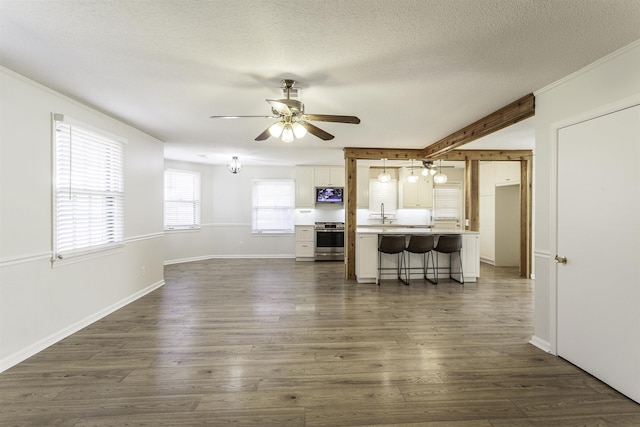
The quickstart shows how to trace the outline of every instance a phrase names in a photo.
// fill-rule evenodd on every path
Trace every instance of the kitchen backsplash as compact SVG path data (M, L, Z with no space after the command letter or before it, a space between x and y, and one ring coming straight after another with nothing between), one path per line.
M312 225L316 222L344 222L345 214L344 208L338 208L335 206L324 206L313 209L296 209L294 220L296 225ZM416 225L431 224L431 211L427 209L397 209L392 218L388 218L392 215L384 214L387 218L386 223L390 219L396 224ZM357 209L357 224L363 225L370 224L380 224L379 211L371 211L368 209ZM376 220L376 214L379 216Z

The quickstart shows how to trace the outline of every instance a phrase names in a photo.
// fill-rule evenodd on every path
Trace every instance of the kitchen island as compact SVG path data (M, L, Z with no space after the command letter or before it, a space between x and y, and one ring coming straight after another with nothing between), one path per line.
M389 227L382 226L376 227L357 227L356 232L356 278L359 283L377 283L378 271L378 245L381 235L405 235L408 243L410 235L434 235L436 244L439 235L448 235L461 234L463 239L462 254L462 263L465 282L475 282L479 276L480 267L479 232L452 230L433 230L429 228L405 228L397 226ZM438 256L439 278L448 278L448 274L449 254L431 253ZM397 256L383 254L383 267L392 267L397 266ZM422 255L405 253L405 256L410 255L412 268L422 266ZM396 277L395 272L383 271L382 279ZM420 271L415 270L411 274L411 279L419 279L423 277ZM454 265L457 264L456 255L453 255L454 271L458 271Z

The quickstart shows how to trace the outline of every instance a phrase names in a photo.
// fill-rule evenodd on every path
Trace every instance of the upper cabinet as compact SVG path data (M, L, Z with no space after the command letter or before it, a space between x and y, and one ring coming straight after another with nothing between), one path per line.
M297 208L315 208L315 200L314 198L315 194L314 177L315 168L310 166L298 166L296 169L296 200L295 198Z
M344 167L326 166L315 166L314 169L314 183L315 187L322 187L326 186L335 187L345 187L345 171Z
M507 184L514 184L520 182L520 161L499 161L495 163L495 181L496 185Z
M357 167L357 208L364 209L368 209L369 205L369 167Z
M315 187L345 187L345 171L343 167L337 166L296 166L296 208L315 208Z
M433 206L433 179L431 175L424 176L417 171L418 181L414 183L407 182L407 178L411 173L411 168L402 168L400 172L401 180L401 189L402 193L401 198L401 207L406 209L409 208L414 208L431 209ZM415 170L413 174L417 174Z

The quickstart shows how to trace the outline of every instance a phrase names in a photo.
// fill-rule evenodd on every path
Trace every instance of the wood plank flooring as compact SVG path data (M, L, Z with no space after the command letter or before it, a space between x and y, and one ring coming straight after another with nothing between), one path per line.
M204 260L165 268L166 285L0 375L0 426L192 426L215 425L262 426L426 426L431 427L640 426L640 406L564 360L545 353L527 343L533 332L533 282L517 277L517 269L502 269L483 265L479 282L463 285L443 279L438 286L415 279L409 288L394 280L384 280L380 286L345 281L342 263L299 263L286 259L252 260Z

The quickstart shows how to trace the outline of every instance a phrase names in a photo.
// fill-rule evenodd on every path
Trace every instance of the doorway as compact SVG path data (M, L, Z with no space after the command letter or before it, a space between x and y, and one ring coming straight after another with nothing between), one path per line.
M638 163L640 159L640 106L637 105L557 129L556 257L557 265L555 269L557 308L557 354L593 375L634 400L640 402L640 293L640 183Z

